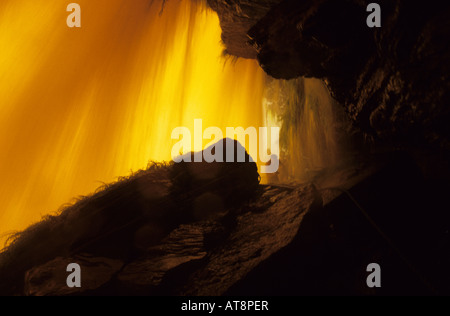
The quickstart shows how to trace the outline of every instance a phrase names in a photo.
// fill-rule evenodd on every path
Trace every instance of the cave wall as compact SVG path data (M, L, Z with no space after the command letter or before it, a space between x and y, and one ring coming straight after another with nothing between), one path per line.
M273 6L281 2L281 0L207 0L208 5L215 11L218 13L222 30L222 40L226 46L225 50L225 54L240 57L252 59L257 58L257 53L255 49L248 44L249 38L247 34L248 30L267 14Z
M268 1L208 0L209 5L218 13L223 31L223 39L228 53L241 57L257 59L264 70L274 78L289 79L303 76L319 78L325 81L333 96L345 109L354 124L365 138L376 144L389 148L431 148L438 152L450 153L449 100L449 64L450 48L447 35L450 31L450 2L434 1L425 3L417 1L389 0L376 1L381 5L381 28L369 28L366 24L368 1L354 0L294 0Z

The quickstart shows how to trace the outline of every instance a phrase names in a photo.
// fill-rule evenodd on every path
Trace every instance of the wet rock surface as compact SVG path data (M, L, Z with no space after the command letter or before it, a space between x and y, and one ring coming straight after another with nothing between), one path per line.
M88 254L81 254L76 256L65 258L59 257L43 265L30 269L25 276L25 289L24 294L28 296L50 296L81 295L90 291L98 288L112 279L114 275L120 270L123 265L122 261L101 257L94 257ZM67 286L67 279L70 273L67 270L68 265L72 263L76 263L82 267L82 278L81 287L71 287Z
M137 295L158 295L162 294L179 295L221 295L256 266L287 245L294 239L304 215L313 208L321 206L320 197L312 186L302 186L296 189L280 188L267 186L262 188L261 197L217 221L202 221L189 224L182 224L171 232L157 245L150 247L142 254L125 262L121 260L97 256L85 253L65 258L60 257L28 270L25 279L25 295L32 295ZM83 284L81 288L68 288L66 284L67 273L66 268L69 263L78 263L81 267Z

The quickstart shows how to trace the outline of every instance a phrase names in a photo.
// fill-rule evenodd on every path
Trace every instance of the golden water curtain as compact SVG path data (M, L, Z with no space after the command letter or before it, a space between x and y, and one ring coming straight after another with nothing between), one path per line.
M77 196L90 193L104 182L109 182L146 166L149 160L170 160L171 147L175 143L170 138L171 130L179 125L193 129L194 118L203 118L203 127L218 126L224 130L228 126L261 126L264 75L255 60L239 60L233 64L222 57L221 32L217 15L206 7L204 3L185 0L167 1L162 12L162 0L77 0L81 8L81 28L68 28L66 7L72 1L24 0L1 0L0 5L0 154L0 234L21 229L40 219L42 215L56 212L60 206Z

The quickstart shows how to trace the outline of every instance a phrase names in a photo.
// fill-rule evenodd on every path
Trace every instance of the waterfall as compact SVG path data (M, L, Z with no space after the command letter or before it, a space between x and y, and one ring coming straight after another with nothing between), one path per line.
M280 126L280 166L278 174L268 178L267 182L303 182L312 180L321 173L334 168L343 161L343 149L345 141L345 135L343 131L344 117L343 111L332 98L325 84L321 80L312 78L300 78L291 80L285 80L267 79L263 102L263 106L266 126Z

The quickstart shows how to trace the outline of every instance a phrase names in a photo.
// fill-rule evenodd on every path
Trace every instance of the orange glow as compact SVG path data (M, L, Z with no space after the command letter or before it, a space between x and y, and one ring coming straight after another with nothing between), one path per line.
M170 138L172 129L180 125L193 129L194 118L203 118L203 127L216 126L224 130L228 126L262 126L262 102L264 86L264 73L254 60L239 60L235 63L227 62L221 56L223 47L220 41L221 32L217 15L202 4L191 1L167 1L160 16L162 1L136 0L80 0L82 25L79 30L66 27L66 6L71 2L35 0L2 0L0 6L0 170L3 180L0 184L0 234L23 229L47 214L56 212L60 206L77 196L89 194L104 182L114 181L118 176L128 175L130 171L145 168L149 160L170 160L171 148L177 141Z

